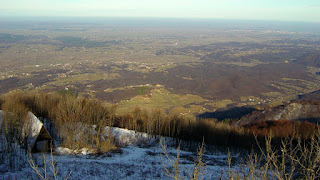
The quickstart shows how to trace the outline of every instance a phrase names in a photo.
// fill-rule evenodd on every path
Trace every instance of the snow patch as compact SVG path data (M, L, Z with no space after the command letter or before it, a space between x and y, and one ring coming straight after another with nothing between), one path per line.
M71 150L67 148L62 147L59 147L55 148L55 154L60 155L67 155L72 154L72 150Z
M93 154L97 151L92 150L88 148L84 148L77 150L72 150L68 148L62 147L57 147L54 152L57 155L72 155L79 154L86 155Z
M121 144L122 145L133 145L138 143L149 142L154 142L155 140L154 136L150 135L146 133L136 132L132 130L125 129L116 127L108 127L108 126L104 128L104 134L106 137L110 137L114 139L116 142Z

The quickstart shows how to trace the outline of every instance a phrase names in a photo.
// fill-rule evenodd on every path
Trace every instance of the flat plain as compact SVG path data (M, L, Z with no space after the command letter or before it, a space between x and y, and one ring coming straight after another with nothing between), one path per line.
M5 94L13 91L32 92L57 92L64 93L69 92L79 97L87 97L98 98L107 106L116 105L118 114L126 113L137 107L148 110L161 109L167 113L193 117L208 112L212 112L218 109L225 108L249 106L258 109L275 106L294 99L299 95L315 91L319 89L320 60L319 56L320 44L319 32L313 31L294 29L277 29L277 27L258 24L257 26L220 24L214 21L189 23L185 24L177 20L178 23L162 21L154 22L150 20L134 21L130 24L127 20L120 19L110 21L84 22L34 21L27 23L2 22L0 29L0 93Z

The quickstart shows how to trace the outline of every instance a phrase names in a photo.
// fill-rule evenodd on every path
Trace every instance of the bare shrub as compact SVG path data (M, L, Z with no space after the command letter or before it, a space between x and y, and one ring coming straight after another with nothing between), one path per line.
M231 162L230 153L228 160L229 168L228 175L229 179L278 179L282 180L299 179L309 179L307 180L319 179L320 165L320 130L311 139L307 140L303 140L299 137L298 142L294 137L289 137L281 140L281 146L273 146L273 139L271 134L265 137L265 143L262 147L257 139L257 143L260 150L259 152L252 151L245 160L245 161L242 165L244 168L241 170L236 171L232 171L230 167Z
M58 166L57 167L57 162L54 158L52 148L51 149L50 157L51 158L47 159L45 154L42 154L42 158L41 169L39 166L36 162L32 156L32 155L29 151L28 156L28 162L30 166L38 177L43 180L47 180L52 179L56 180L62 178L59 178L60 170ZM67 180L70 176L72 172L71 170L68 175L61 179Z
M22 134L22 129L25 124L26 119L28 112L28 110L26 106L22 103L21 103L20 99L13 95L12 96L8 96L7 95L6 100L2 105L2 109L4 112L4 119L2 125L3 131L4 131L7 142L13 142L11 143L17 142L22 145L24 141Z
M173 168L173 171L171 170L165 165L164 160L162 160L162 163L165 170L165 172L167 176L172 178L176 180L177 180L181 179L180 175L181 171L181 168L179 163L180 153L180 146L177 147L177 154L175 159L170 158L168 153L167 152L167 148L165 144L166 143L161 140L160 141L160 145L164 155L169 163L169 167Z
M192 180L203 179L203 171L205 167L206 163L202 161L202 157L204 153L204 140L201 145L198 149L196 158L194 160L194 165L191 172L188 173L190 177L183 177L181 173L185 170L180 166L180 145L176 148L176 152L177 154L175 158L170 158L167 149L164 139L160 139L160 147L164 156L166 160L170 164L165 164L165 160L163 158L162 160L162 164L164 168L165 172L166 175L176 180L188 178Z

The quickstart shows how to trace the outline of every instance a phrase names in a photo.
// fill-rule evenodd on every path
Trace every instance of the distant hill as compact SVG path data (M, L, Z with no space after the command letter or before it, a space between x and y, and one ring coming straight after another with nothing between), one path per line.
M315 101L297 100L290 103L265 110L261 111L255 111L251 113L251 114L244 117L242 119L235 123L236 125L241 126L247 125L253 123L257 121L283 120L306 121L314 123L318 123L320 120L320 101Z
M320 53L311 53L313 54L308 54L303 56L296 61L298 63L302 65L309 66L320 67Z
M217 111L213 112L206 112L197 116L199 118L213 118L219 120L217 121L221 121L231 119L240 119L241 117L251 113L254 111L258 110L257 109L247 106L249 107L240 107L226 108L218 109Z
M320 90L319 90L309 93L301 95L298 95L298 99L303 100L312 101L316 100L320 101Z

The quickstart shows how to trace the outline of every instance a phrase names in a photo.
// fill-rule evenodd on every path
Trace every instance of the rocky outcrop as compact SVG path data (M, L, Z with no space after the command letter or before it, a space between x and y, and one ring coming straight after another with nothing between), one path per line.
M282 119L289 120L297 120L301 121L306 120L312 120L310 119L318 120L320 117L320 107L319 105L309 104L291 103L283 107L283 109L274 112L276 113L272 116L270 116L268 120L278 120Z
M252 123L256 121L261 121L282 120L289 120L302 121L306 121L314 123L318 123L320 120L320 101L315 102L311 101L295 101L297 102L292 102L285 105L278 106L267 110L261 111L256 111L247 116L243 118L239 121L235 123L240 126L246 125Z

